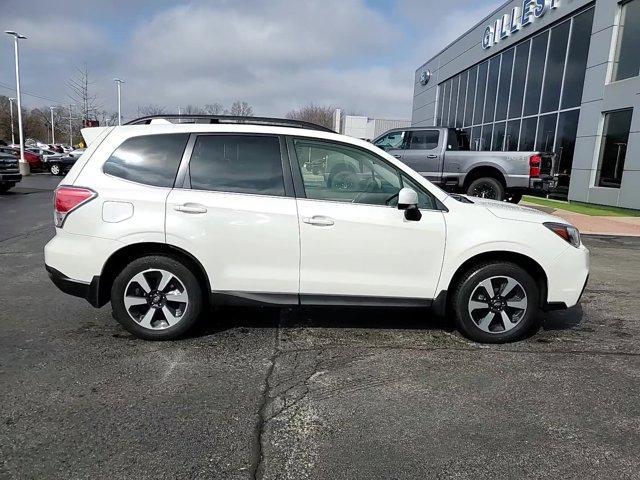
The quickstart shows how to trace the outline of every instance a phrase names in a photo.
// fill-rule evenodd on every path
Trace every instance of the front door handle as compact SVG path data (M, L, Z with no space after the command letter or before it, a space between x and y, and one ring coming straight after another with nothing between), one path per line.
M304 223L316 226L331 226L335 223L333 219L328 217L322 216L317 216L310 217L302 217L303 224Z
M393 156L398 159L400 159L402 156L399 154L394 154Z
M179 205L174 207L174 210L180 212L190 214L199 214L206 213L207 209L204 206L196 204L185 204Z
M427 158L432 159L438 158L438 156L434 154L429 154L428 156L427 154Z

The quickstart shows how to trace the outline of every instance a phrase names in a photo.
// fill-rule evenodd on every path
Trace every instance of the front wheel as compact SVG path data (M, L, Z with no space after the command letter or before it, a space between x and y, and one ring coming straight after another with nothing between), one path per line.
M111 290L111 302L114 316L123 327L137 337L148 340L168 340L177 338L185 334L197 321L203 307L203 297L201 287L197 279L185 265L174 258L158 255L142 257L132 262L116 277Z
M50 166L50 173L57 176L61 175L62 169L61 171L61 167L57 164L54 164Z
M501 182L492 177L484 177L472 181L467 189L467 195L477 197L503 201L505 194L505 190Z
M523 269L517 265L506 262L497 262L479 265L469 270L461 279L454 291L452 302L457 327L466 336L475 341L486 343L503 343L520 339L535 326L538 312L539 292L535 280Z
M2 194L7 193L10 189L14 187L16 185L13 183L3 183L5 184L0 184L0 194Z

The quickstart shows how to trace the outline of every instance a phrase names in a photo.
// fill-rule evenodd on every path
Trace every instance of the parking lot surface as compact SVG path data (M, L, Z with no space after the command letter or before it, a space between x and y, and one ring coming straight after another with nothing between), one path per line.
M51 284L44 270L42 248L53 235L51 204L52 190L59 179L45 175L30 176L12 193L0 197L0 326L0 478L171 478L224 479L431 478L640 478L640 295L640 238L584 237L592 253L592 274L580 307L546 315L540 331L520 343L497 346L478 345L463 338L444 320L437 320L421 310L355 309L215 309L195 335L180 341L156 343L134 339L111 318L109 305L96 311L83 300L64 295Z

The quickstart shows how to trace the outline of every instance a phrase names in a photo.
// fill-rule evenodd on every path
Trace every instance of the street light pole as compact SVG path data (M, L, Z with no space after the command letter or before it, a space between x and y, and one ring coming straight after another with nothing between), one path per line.
M21 175L29 175L30 171L29 164L25 161L24 154L24 142L22 118L21 105L20 77L19 72L19 40L23 39L27 39L27 37L14 31L6 31L4 32L14 37L15 68L16 76L16 94L18 114L19 137L20 149L20 158L19 165Z
M69 106L69 146L72 147L73 147L73 142L72 123L72 110L73 106L71 103Z
M13 98L9 98L10 104L10 110L11 128L11 132L12 144L16 145L15 144L14 123L13 112L13 102L17 99Z
M52 145L56 144L55 143L55 139L54 120L54 114L53 116L54 111L54 107L48 107L50 108L51 116L51 127Z
M121 84L125 82L124 81L118 78L114 78L114 82L116 82L117 88L118 113L118 125L121 125L122 120L121 109Z

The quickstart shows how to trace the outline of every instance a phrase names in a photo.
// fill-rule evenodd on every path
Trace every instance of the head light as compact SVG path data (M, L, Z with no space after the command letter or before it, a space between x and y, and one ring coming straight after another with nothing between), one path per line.
M567 224L557 223L551 222L547 222L543 225L555 233L576 248L580 246L581 244L580 234L577 228Z

